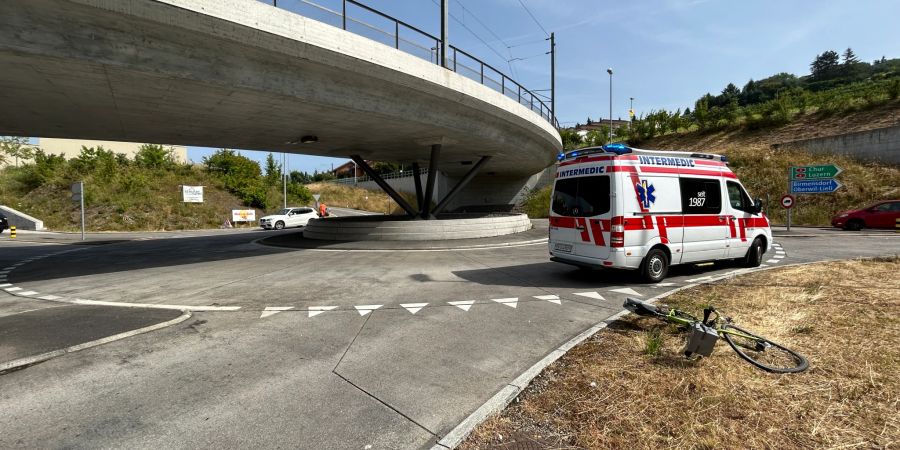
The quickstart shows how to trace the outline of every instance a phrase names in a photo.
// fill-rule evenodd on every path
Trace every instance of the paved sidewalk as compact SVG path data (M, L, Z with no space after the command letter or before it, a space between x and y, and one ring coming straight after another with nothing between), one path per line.
M0 317L0 368L12 361L60 350L111 336L154 325L174 319L182 315L182 311L172 310L142 309L98 306L65 305L45 308Z

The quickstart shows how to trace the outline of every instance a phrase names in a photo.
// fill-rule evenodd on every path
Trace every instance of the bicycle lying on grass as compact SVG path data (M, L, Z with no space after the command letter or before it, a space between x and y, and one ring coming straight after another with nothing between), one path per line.
M759 368L770 372L781 373L791 373L802 372L808 368L808 362L805 357L785 347L733 324L731 318L722 316L711 306L704 309L704 316L702 321L690 314L665 305L658 306L633 298L626 298L623 307L639 315L654 317L684 327L690 331L684 351L686 358L694 355L709 356L718 338L723 337L740 357Z

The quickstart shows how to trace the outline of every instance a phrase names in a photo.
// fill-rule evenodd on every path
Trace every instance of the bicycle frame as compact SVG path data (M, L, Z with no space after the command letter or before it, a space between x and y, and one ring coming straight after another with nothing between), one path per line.
M725 333L755 341L759 341L759 338L735 330L723 328L721 317L714 308L709 307L704 310L704 320L701 322L715 329L721 338ZM664 317L668 322L689 327L701 320L694 318L689 319L678 315L681 311L674 308L670 308L668 313ZM710 321L708 317L711 313L715 313L715 317Z

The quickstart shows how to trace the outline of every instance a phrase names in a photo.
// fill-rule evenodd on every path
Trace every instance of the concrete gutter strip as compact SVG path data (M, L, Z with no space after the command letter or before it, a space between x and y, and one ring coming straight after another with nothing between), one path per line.
M52 351L29 357L21 358L4 363L0 363L0 375L12 370L25 367L67 354L123 339L133 336L153 331L177 324L189 319L193 314L189 311L185 310L179 317L168 321L126 332L121 333L61 349Z

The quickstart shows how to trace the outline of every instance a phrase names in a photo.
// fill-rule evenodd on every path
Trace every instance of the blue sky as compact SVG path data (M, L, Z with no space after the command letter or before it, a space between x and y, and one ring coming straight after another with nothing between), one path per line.
M634 1L566 0L467 0L450 0L450 43L481 58L534 91L550 87L547 37L522 6L523 2L546 31L557 33L557 116L564 125L609 117L609 78L605 69L613 68L613 117L627 117L629 97L635 97L634 106L638 114L660 108L673 109L688 106L706 92L717 93L731 81L741 88L750 78L759 79L780 72L807 75L809 63L821 52L831 49L841 52L850 46L861 60L900 57L900 2L893 0L775 1L681 0ZM360 0L365 4L435 35L439 35L439 0ZM307 156L290 155L290 170L327 170L345 160ZM297 0L278 0L279 5L309 15L317 14ZM340 0L311 0L333 10L340 10ZM191 148L188 155L197 162L211 150ZM350 16L375 22L367 15L351 8ZM263 161L266 153L244 152L249 157Z

